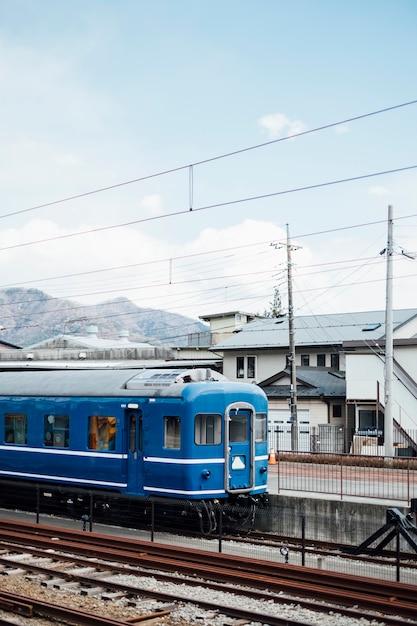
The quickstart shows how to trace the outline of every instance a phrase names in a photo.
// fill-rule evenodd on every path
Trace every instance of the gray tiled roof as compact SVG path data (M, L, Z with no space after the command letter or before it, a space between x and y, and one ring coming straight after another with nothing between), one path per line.
M343 373L327 368L303 368L301 367L296 369L297 383L297 395L299 398L326 397L345 397L346 393L346 383ZM290 370L286 369L280 374L265 381L266 384L260 383L260 386L265 392L269 398L278 397L288 398L290 394L290 385L270 384L278 381L282 374L290 376Z
M385 334L385 311L368 311L364 312L335 314L326 314L295 317L294 322L295 342L297 346L336 344L340 344L344 341L373 340L381 340ZM289 322L288 317L255 320L245 325L231 337L216 345L215 350L225 350L251 348L274 348L285 347L289 345ZM394 310L393 317L394 330L413 318L417 315L417 309Z

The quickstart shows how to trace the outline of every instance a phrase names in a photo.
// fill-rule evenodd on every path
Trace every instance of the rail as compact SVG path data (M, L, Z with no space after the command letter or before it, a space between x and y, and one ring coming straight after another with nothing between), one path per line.
M397 626L405 621L398 618L408 618L410 625L417 626L415 618L417 609L415 590L415 585L397 583L394 590L391 582L332 572L319 572L315 569L275 563L266 569L264 560L246 558L242 560L241 555L224 555L164 544L151 544L132 538L113 536L110 546L107 535L93 533L80 533L74 530L44 526L40 528L34 524L0 521L4 546L11 545L14 552L21 547L26 561L28 547L32 550L35 544L45 550L48 557L59 536L59 554L83 555L90 571L93 564L91 557L96 555L98 568L105 567L105 586L120 588L119 582L112 583L110 575L111 563L116 562L118 572L121 564L136 568L140 579L146 570L154 571L156 562L159 570L175 573L175 580L181 575L196 577L209 582L204 587L204 598L197 601L199 605L212 610L216 608L234 617L247 620L251 619L276 626L299 623L283 619L279 615L278 604L295 601L301 606L329 612L329 604L346 616L357 617L365 612L374 613L371 617L382 616L384 623ZM233 594L240 587L240 595L254 599L264 590L267 605L273 602L272 612L264 606L261 612L254 611L252 604L250 611L232 605L227 607L219 604L218 599L213 602L206 590L215 583L234 585ZM71 568L70 577L82 579L85 583L100 584L100 579L95 572L87 574L85 572L79 576ZM136 595L138 588L127 585L125 580L121 586L124 591ZM96 622L75 622L90 626L96 626ZM178 600L182 593L177 590L173 593ZM34 612L42 612L43 608L34 606ZM51 575L56 576L58 571L54 565ZM152 590L146 592L154 596L159 592ZM100 623L116 624L120 622L104 621ZM54 561L59 557L53 548ZM32 565L27 562L27 566L30 570ZM23 601L15 596L15 601Z

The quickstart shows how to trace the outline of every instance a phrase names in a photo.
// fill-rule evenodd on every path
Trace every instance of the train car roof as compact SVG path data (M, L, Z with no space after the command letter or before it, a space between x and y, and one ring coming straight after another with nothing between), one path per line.
M100 397L117 396L156 396L161 395L180 396L185 384L196 382L201 382L226 380L224 376L210 369L197 368L180 370L176 369L137 369L62 370L30 371L25 370L17 371L0 371L0 396L51 396L55 397L90 396Z

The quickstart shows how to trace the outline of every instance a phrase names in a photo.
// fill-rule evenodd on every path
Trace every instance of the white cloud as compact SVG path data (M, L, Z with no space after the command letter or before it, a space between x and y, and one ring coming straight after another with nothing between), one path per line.
M164 208L163 201L161 195L157 194L151 194L144 197L140 203L140 207L144 209L149 216L156 216L164 214Z
M341 124L334 127L334 132L337 134L346 134L351 132L351 129L346 125Z
M370 195L381 196L385 195L389 192L388 191L385 187L376 185L371 187L370 187L368 192Z
M74 237L66 237L71 231L58 226L51 220L35 219L26 223L21 229L11 228L0 231L0 252L2 260L0 275L0 289L6 286L20 286L40 289L52 297L65 298L88 305L124 296L140 307L170 310L196 319L201 315L232 310L243 310L259 314L269 309L275 286L279 286L284 310L287 305L287 277L286 234L284 229L271 222L249 219L230 227L206 228L184 245L176 242L170 229L161 229L155 237L134 226L100 231ZM370 250L364 250L356 237L346 232L346 236L326 237L326 245L309 247L310 242L293 240L297 248L292 254L295 315L382 309L385 301L385 260L377 255L384 241L373 242ZM411 285L416 278L404 278L414 272L413 264L400 257L396 270L395 307L414 306ZM400 242L409 250L415 250L415 242ZM24 246L29 241L40 241L36 244ZM85 223L80 230L89 230Z
M307 129L306 125L301 120L290 120L286 115L279 113L274 114L269 114L262 117L257 121L263 132L267 132L270 138L274 138L287 137L301 133Z

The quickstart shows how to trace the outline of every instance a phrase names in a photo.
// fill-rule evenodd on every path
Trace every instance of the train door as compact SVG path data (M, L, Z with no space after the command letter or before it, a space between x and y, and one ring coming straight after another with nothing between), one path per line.
M230 404L226 411L226 431L225 435L226 451L225 476L225 490L228 492L246 492L251 490L254 485L254 419L255 411L251 404L241 402Z
M129 409L125 411L127 436L128 476L128 488L131 493L140 493L143 489L143 439L142 414L139 409Z

